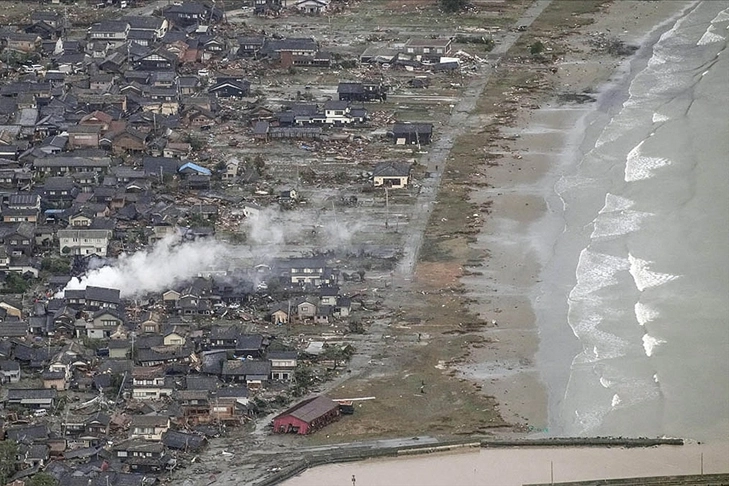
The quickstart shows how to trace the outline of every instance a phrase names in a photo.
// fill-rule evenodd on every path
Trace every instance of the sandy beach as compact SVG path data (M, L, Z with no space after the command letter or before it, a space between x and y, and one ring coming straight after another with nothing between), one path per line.
M475 189L470 196L478 204L492 200L492 211L473 247L489 255L480 266L466 269L475 274L462 278L470 296L477 302L471 309L492 325L483 333L490 346L473 350L467 363L459 369L464 377L488 384L483 391L496 397L500 412L507 422L524 425L530 431L552 435L562 432L549 428L548 401L554 407L560 401L565 389L548 389L537 365L537 350L547 348L548 359L541 363L542 370L566 382L564 374L580 348L574 336L539 329L536 322L536 311L553 313L570 288L540 285L544 266L552 256L554 243L564 228L561 204L554 191L555 185L573 161L583 142L587 123L613 101L579 103L560 101L556 96L542 102L539 109L520 111L516 126L502 129L503 136L514 140L504 142L502 157L486 171L489 187ZM680 13L691 2L658 2L614 1L587 26L566 38L567 53L557 64L559 70L549 78L555 93L584 93L596 99L604 88L622 82L628 75L630 60L590 49L590 40L601 36L618 38L626 44L638 46L650 39L649 33Z

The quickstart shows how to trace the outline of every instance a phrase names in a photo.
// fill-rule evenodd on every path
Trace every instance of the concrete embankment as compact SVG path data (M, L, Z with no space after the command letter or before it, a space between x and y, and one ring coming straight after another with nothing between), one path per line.
M297 463L274 473L268 477L256 483L255 486L273 486L299 474L310 468L322 465L358 461L367 459L447 452L463 449L474 448L517 448L582 447L625 447L683 446L683 439L671 438L609 438L562 438L507 440L478 440L470 439L437 442L426 446L418 445L344 450L340 449L329 451L312 453Z
M656 477L613 479L584 481L568 482L555 482L523 485L526 486L725 486L729 485L729 474L710 474L706 475L666 476Z

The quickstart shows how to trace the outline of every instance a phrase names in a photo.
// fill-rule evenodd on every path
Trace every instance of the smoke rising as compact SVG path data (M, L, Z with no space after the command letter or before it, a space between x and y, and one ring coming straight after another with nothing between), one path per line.
M135 298L172 289L206 271L213 269L229 269L238 260L244 258L252 259L258 263L269 262L284 253L283 249L306 250L299 242L304 242L319 249L348 249L351 245L354 234L360 230L360 223L339 223L335 214L328 212L309 217L305 214L266 209L245 219L240 228L246 237L246 244L234 246L209 238L191 241L182 241L177 237L166 238L144 250L131 254L124 254L110 264L90 269L83 277L72 279L64 290L84 289L89 286L119 289L122 298Z
M131 254L124 254L112 264L91 270L84 277L72 279L64 290L82 289L91 286L119 289L122 298L132 298L167 290L224 260L230 256L230 247L213 240L202 240L180 243L178 238L171 237L162 240L148 249Z

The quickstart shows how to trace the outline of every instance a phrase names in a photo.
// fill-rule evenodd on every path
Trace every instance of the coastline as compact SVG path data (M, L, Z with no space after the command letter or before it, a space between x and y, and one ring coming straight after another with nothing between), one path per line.
M561 178L579 159L578 155L586 150L610 115L624 100L631 77L660 35L693 1L681 2L612 2L605 11L593 16L594 22L566 38L567 53L557 65L559 70L550 79L553 93L586 93L598 101L585 103L563 102L553 96L537 109L519 112L516 125L500 130L502 137L513 140L506 143L497 164L490 165L485 171L489 186L472 190L471 199L477 207L490 200L492 210L472 248L489 255L478 266L468 267L461 281L467 290L466 295L478 304L471 304L471 310L489 324L482 334L489 346L472 349L466 363L459 366L460 375L484 385L483 392L496 397L502 419L520 429L540 435L563 435L558 412L567 384L572 359L582 350L576 338L564 324L567 318L566 297L574 284L574 279L556 278L544 272L555 265L555 244L564 229L561 200L554 190ZM639 45L641 50L628 58L618 58L605 53L590 52L588 42L596 33L611 33L628 45ZM580 245L577 241L574 247L560 249L571 259L579 254Z

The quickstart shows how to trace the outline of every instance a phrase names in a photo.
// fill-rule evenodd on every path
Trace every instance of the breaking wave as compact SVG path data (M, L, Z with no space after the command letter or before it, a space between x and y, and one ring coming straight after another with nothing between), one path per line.
M641 149L645 141L642 141L627 154L627 162L625 168L625 182L633 182L648 179L653 176L653 172L657 169L671 164L671 161L665 158L644 156Z
M651 271L649 267L651 262L637 258L630 254L628 255L629 267L629 271L632 276L639 291L643 291L648 288L656 287L677 279L679 276Z

